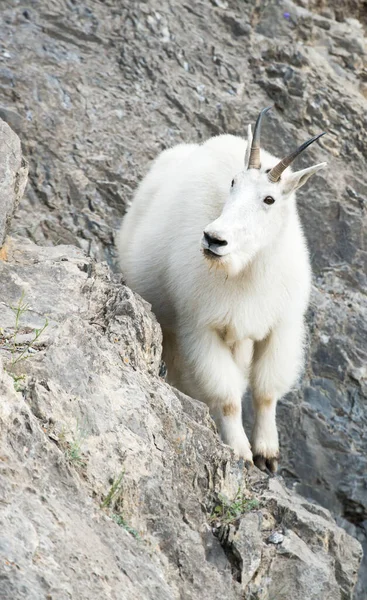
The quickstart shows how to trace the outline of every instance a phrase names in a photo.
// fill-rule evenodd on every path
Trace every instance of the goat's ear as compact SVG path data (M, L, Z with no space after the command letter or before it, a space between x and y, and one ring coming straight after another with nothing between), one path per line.
M246 150L244 163L245 165L245 169L249 168L248 167L249 160L252 143L253 136L252 135L252 129L250 123L248 126L247 145Z
M283 193L288 194L295 191L304 185L311 176L319 170L325 167L328 163L324 162L291 174L286 178L284 180L283 189Z

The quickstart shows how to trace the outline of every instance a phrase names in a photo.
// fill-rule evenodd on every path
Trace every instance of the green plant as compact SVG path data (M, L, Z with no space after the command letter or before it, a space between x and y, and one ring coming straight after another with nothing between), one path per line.
M74 438L71 442L65 441L65 434L63 431L59 439L65 448L65 454L68 461L73 465L82 468L86 468L86 462L84 459L82 451L82 445L84 440L86 436L86 432L81 427L78 421L77 422Z
M125 473L123 470L118 477L112 480L111 486L104 500L100 505L102 509L110 509L109 513L112 520L136 538L140 539L139 533L128 524L123 514L123 481Z
M121 492L122 492L122 483L124 476L124 471L121 472L121 473L116 479L112 480L111 488L110 489L106 497L102 503L101 508L111 507L113 501L116 500L116 496Z
M13 373L10 372L9 374L13 379L15 391L22 391L22 390L24 387L24 383L26 378L25 374L22 374L18 376Z
M81 449L80 440L75 440L69 444L66 452L66 456L69 462L74 465L81 467L85 467L86 463L83 457Z
M136 530L129 526L123 517L124 516L114 513L111 516L112 520L116 522L119 526L123 527L126 531L138 539L140 538L139 534Z
M234 522L244 514L259 507L259 501L254 498L246 498L239 488L235 498L232 502L224 494L218 494L218 499L214 506L209 519L211 523L218 522L223 525L227 524L231 524Z
M28 311L29 305L24 302L25 293L23 289L20 298L18 302L17 306L10 306L11 310L15 313L15 320L14 333L12 337L13 341L13 349L15 352L16 346L16 337L20 327L20 321L23 314Z
M13 371L15 365L21 361L28 359L30 356L29 352L45 330L49 323L47 317L45 318L45 322L42 328L33 330L33 337L19 352L18 347L19 345L17 339L21 326L21 320L24 314L29 310L29 306L25 301L25 294L23 290L20 298L16 306L10 306L15 316L14 331L9 340L10 346L11 359L6 371L13 377L15 390L21 389L20 381L25 379L25 375L15 375Z
M68 433L68 429L64 425L61 430L57 435L57 440L60 447L65 453L65 457L72 466L81 468L85 468L87 463L83 454L82 445L87 435L86 430L81 427L79 420L77 420L74 432L69 431L69 436ZM69 441L70 437L72 441Z

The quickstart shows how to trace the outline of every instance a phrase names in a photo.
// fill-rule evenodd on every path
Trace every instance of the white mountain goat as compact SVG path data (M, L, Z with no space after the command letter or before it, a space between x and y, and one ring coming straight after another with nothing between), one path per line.
M247 140L229 134L213 137L201 145L183 144L162 152L141 184L118 234L118 244L120 263L128 285L150 302L163 330L163 355L168 371L168 381L187 394L208 404L224 441L241 457L263 469L277 470L279 449L276 422L276 402L296 381L303 363L304 315L309 299L311 273L308 251L296 207L295 191L327 163L323 163L292 173L288 165L305 149L322 135L315 136L281 161L260 148L261 118L268 109L264 109L257 119L253 139L250 125ZM250 445L242 424L241 403L248 381L251 385L255 415L255 421Z

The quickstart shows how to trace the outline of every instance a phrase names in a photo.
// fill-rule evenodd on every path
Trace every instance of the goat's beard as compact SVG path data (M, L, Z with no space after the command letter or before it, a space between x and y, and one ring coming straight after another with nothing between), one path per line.
M205 259L209 267L210 271L224 273L229 278L234 278L244 271L246 268L252 261L255 255L255 252L233 252L217 258L213 257L205 256Z

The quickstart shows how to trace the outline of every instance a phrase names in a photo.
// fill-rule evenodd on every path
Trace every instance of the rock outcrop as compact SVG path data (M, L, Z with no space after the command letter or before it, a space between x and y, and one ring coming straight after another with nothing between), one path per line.
M102 265L85 256L81 250L71 246L42 247L18 239L7 242L7 261L0 261L1 353L6 370L0 370L0 514L1 597L5 599L22 598L135 599L238 599L243 598L301 600L345 600L351 596L361 556L360 544L336 525L327 511L286 490L279 479L270 479L255 468L248 472L233 461L229 448L221 444L204 405L177 392L160 379L161 331L147 304L127 288Z
M300 211L310 245L315 281L309 317L310 343L305 375L299 387L281 402L278 410L282 451L281 472L289 487L330 509L341 525L363 543L367 558L367 496L365 478L367 466L365 247L365 219L367 188L365 173L367 149L366 4L355 0L311 0L283 1L197 0L182 3L177 0L152 0L145 2L42 0L31 3L20 0L3 1L0 28L0 115L21 137L24 153L30 164L30 182L12 224L12 234L25 236L42 245L71 244L114 267L113 234L149 161L162 149L183 141L198 141L221 132L240 134L263 106L275 104L264 127L264 146L279 155L321 130L328 131L319 144L299 159L299 167L326 160L329 168L298 193ZM356 591L356 600L364 600L367 587L367 561L365 557ZM133 341L127 358L140 367L145 355ZM53 327L51 320L41 340ZM43 327L42 318L34 327Z
M12 218L21 198L22 198L27 179L27 165L22 156L20 141L18 137L12 130L7 123L0 119L0 249L9 230Z

